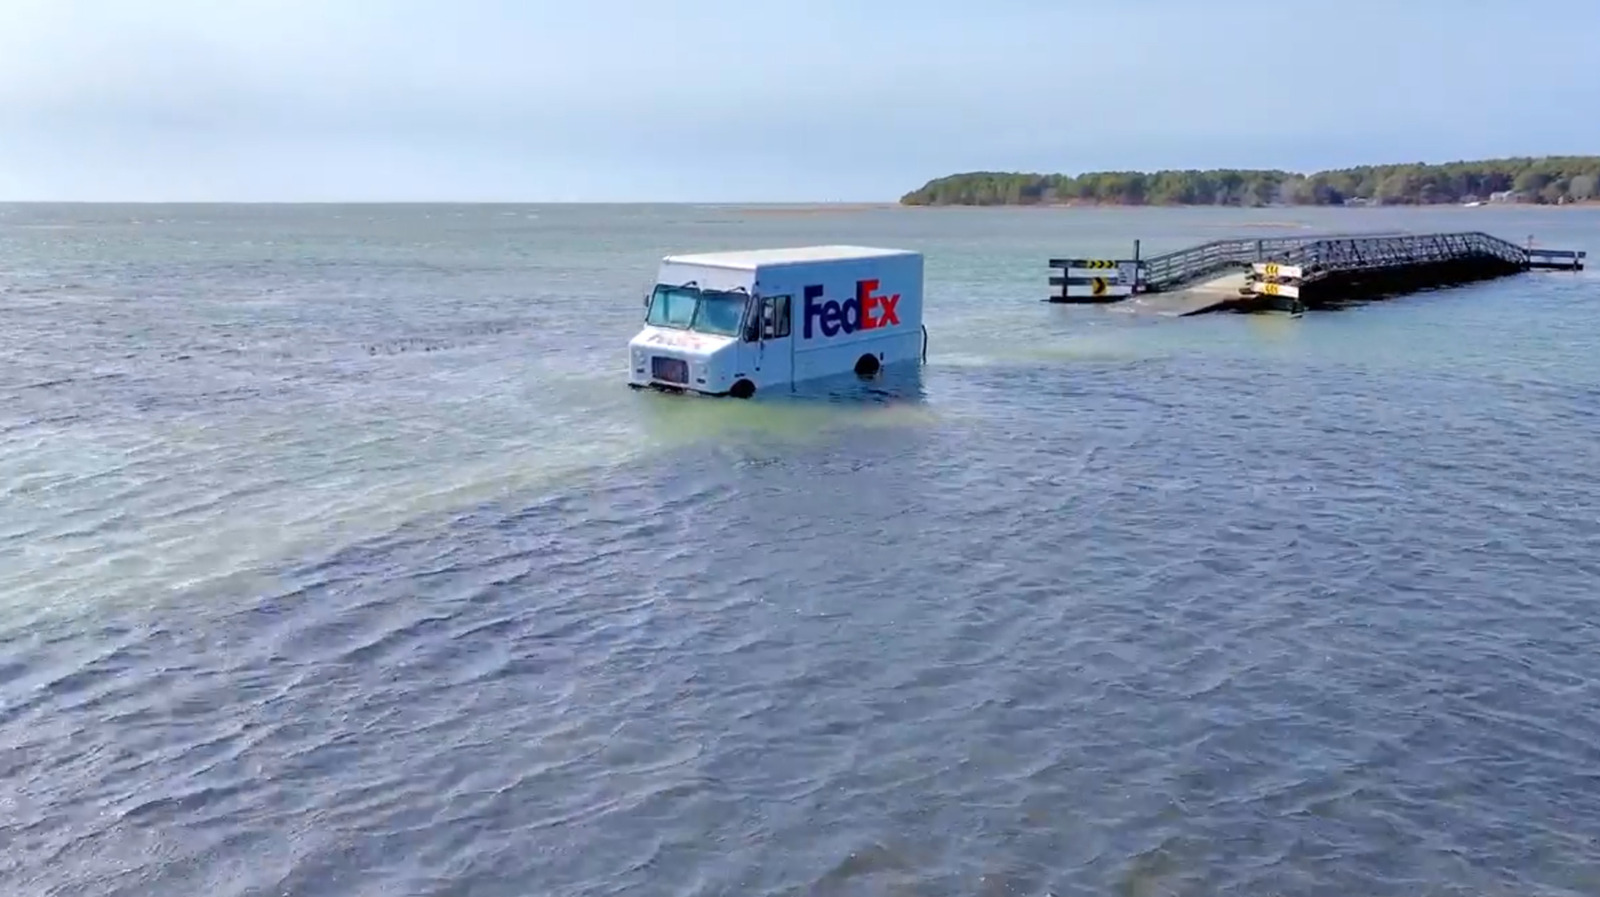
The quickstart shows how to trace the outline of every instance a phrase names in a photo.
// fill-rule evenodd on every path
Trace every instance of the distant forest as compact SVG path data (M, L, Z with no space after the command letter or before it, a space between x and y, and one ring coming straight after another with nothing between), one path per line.
M1000 172L971 172L938 178L900 198L903 205L1045 205L1064 204L1246 206L1287 205L1420 205L1479 201L1553 204L1600 200L1600 156L1549 156L1428 164L1417 163L1364 166L1306 174L1275 170L1185 170L1094 172L1077 175Z

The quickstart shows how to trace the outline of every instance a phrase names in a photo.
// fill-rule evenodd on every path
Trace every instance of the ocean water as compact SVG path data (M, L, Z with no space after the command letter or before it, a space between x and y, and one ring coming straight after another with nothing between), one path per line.
M1069 895L1582 895L1600 889L1600 273L1545 273L1307 316L1169 318L1043 303L1051 255L1151 253L1225 235L1323 230L1464 229L1600 252L1600 214L1583 210L818 210L664 206L0 206L0 894L10 895ZM623 386L624 350L658 257L667 252L813 242L883 243L927 252L929 365L879 388L796 401L744 403L637 394Z

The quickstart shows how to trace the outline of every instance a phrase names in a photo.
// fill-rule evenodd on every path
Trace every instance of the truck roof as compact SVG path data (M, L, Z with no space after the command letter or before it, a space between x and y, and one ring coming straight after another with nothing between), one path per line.
M916 254L909 250L881 248L847 245L819 245L811 246L674 255L666 256L663 261L669 263L752 270L763 267L814 262L850 260Z

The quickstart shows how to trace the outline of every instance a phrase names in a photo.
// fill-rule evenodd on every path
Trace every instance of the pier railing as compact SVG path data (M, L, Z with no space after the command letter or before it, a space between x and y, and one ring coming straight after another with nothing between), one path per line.
M1327 278L1341 279L1343 275L1358 275L1363 282L1374 282L1413 268L1424 279L1443 266L1459 273L1492 269L1505 274L1537 268L1583 270L1585 259L1584 251L1533 248L1531 236L1526 247L1481 231L1425 234L1387 232L1222 239L1141 259L1137 240L1132 259L1051 258L1049 266L1062 272L1049 278L1051 286L1062 288L1050 301L1114 301L1140 293L1173 291L1238 269L1249 273L1243 291L1294 297L1302 287Z
M1214 241L1196 246L1143 259L1140 264L1142 285L1148 291L1168 291L1230 270L1247 269L1255 262L1271 260L1287 260L1288 255L1319 241L1330 239L1329 235L1304 235L1292 237L1227 239ZM1349 235L1351 239L1378 239L1397 235L1391 231L1377 233Z
M1423 265L1473 258L1491 258L1519 268L1526 268L1529 263L1528 249L1481 231L1437 234L1323 238L1286 252L1282 259L1271 259L1296 265L1304 269L1304 280L1314 280L1328 273Z
M1327 270L1345 271L1427 263L1474 257L1491 257L1513 265L1528 267L1533 254L1555 253L1548 250L1531 250L1483 232L1470 232L1418 235L1387 232L1383 233L1219 240L1141 260L1141 287L1150 292L1167 291L1235 269L1249 269L1253 263L1270 261L1300 266L1311 280Z

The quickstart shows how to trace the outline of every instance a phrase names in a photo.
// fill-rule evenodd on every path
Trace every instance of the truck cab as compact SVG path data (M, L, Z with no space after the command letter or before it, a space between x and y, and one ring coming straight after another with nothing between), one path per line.
M923 256L912 251L849 246L817 246L672 256L662 259L654 285L645 298L645 326L629 343L629 386L742 398L778 390L789 392L801 383L843 373L872 376L888 365L921 362L926 349L926 331L922 324Z

